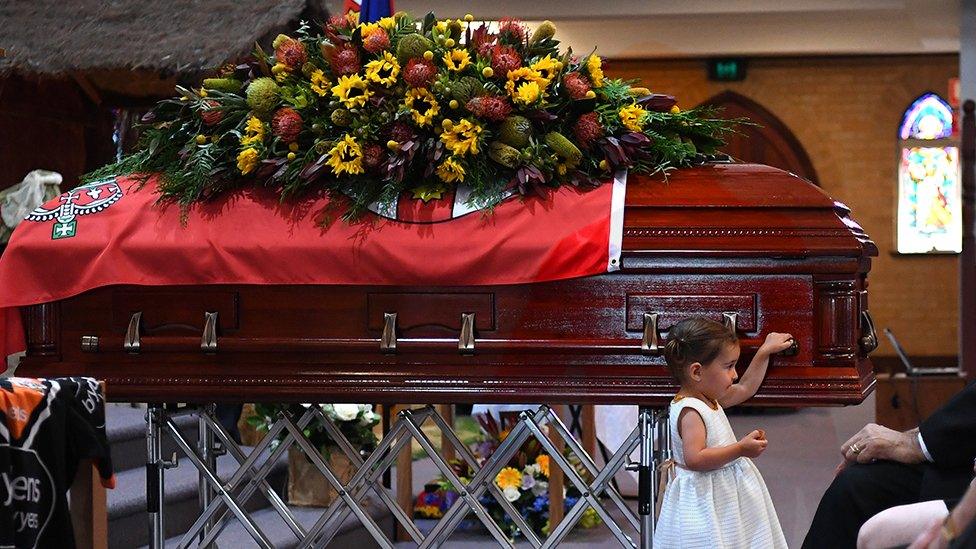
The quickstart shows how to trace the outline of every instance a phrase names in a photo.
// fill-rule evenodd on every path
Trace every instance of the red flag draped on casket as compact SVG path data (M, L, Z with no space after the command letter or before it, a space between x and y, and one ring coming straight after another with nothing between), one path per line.
M63 299L107 285L306 284L349 284L438 286L520 284L592 275L618 269L622 233L625 177L622 173L612 183L585 192L563 187L546 199L513 197L496 206L492 212L470 211L461 199L443 202L404 201L392 209L410 222L371 214L356 222L322 222L341 213L327 197L282 203L274 193L258 190L242 190L193 207L184 222L178 205L158 205L154 178L141 187L135 179L120 177L80 186L31 213L14 233L0 263L0 307L4 321L3 356L25 348L18 307Z

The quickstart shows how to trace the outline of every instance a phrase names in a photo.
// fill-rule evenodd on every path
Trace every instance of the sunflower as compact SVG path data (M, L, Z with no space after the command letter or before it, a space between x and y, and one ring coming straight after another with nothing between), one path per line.
M476 156L479 152L478 143L478 139L483 130L481 126L467 119L463 119L458 122L447 126L451 129L446 129L440 134L440 139L445 145L455 155L462 156L469 153Z
M596 55L591 55L587 60L586 66L593 86L597 88L603 87L603 83L604 75L602 69L602 61L600 57Z
M253 148L246 148L239 153L237 157L237 166L242 175L246 175L255 169L259 160L259 154L257 150Z
M371 94L366 82L357 74L353 74L340 77L337 85L332 88L332 92L345 107L350 108L363 106L369 98Z
M530 66L531 69L537 71L546 82L547 86L559 72L562 69L563 65L559 60L552 58L548 53L545 57L537 61Z
M497 486L503 489L510 488L518 488L521 486L522 478L522 474L516 469L512 467L506 467L500 471L496 477L495 482Z
M624 126L631 131L638 132L642 131L646 110L641 106L634 104L620 109L618 114L621 121Z
M395 84L400 71L400 66L395 56L389 52L383 52L382 57L366 64L365 69L367 80L389 87Z
M550 474L550 460L549 455L541 454L536 457L535 463L539 466L541 472L544 476L548 478Z
M537 91L536 96L532 101L538 98L547 85L547 82L538 71L528 67L524 67L508 72L507 76L506 89L512 100L524 104L531 102L519 99L522 92L519 91L521 87L528 83L535 83ZM530 90L528 90L524 93L529 94Z
M330 82L321 69L316 69L310 74L311 88L318 96L324 96L328 94L329 90Z
M436 173L441 180L447 183L457 182L461 182L464 180L466 173L464 166L452 156L447 159L437 167Z
M342 139L338 141L331 150L327 153L328 159L326 163L332 168L332 172L339 177L343 172L351 175L364 173L362 162L363 156L362 148L355 138L346 133Z
M431 125L433 119L439 112L439 106L434 95L425 88L413 88L407 91L405 102L406 107L410 109L414 122L421 127Z
M251 116L247 121L244 134L240 139L240 143L245 146L264 142L265 130L264 123L255 116Z
M389 31L393 30L396 26L396 21L394 17L383 17L377 21L377 25L385 30Z
M448 70L456 72L461 72L471 64L470 53L465 49L454 49L444 54L443 61Z

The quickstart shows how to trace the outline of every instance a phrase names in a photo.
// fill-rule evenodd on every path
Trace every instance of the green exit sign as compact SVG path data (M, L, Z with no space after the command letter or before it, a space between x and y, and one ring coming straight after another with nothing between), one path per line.
M745 79L746 75L746 63L744 59L738 58L723 58L719 59L712 59L708 60L708 76L710 80L719 81L740 81Z

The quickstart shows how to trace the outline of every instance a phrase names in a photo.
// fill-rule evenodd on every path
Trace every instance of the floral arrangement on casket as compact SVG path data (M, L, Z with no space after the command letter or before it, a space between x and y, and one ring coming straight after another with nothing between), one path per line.
M289 504L322 507L329 505L337 495L335 489L297 446L289 448L289 473L288 492ZM375 449L378 440L373 429L378 423L380 418L368 404L319 404L322 414L332 421L353 447L365 457ZM314 420L302 432L323 457L340 481L348 482L358 469L341 450L319 421ZM267 432L282 412L297 420L312 404L265 404L259 403L254 405L254 414L247 418L248 424L255 427L259 432ZM284 431L271 445L272 450L286 436Z
M550 505L549 496L550 456L544 453L538 441L530 438L496 476L494 483L537 535L548 536L550 525L549 519ZM415 517L433 519L439 519L459 496L453 485L445 477L441 476L425 485L424 491L415 499L414 510ZM474 449L479 462L484 463L507 436L515 421L503 416L501 425L489 414L480 415L475 416L481 425L484 438ZM511 539L520 535L519 528L494 497L490 494L485 494L480 499L492 518ZM603 522L592 507L587 507L576 527L591 528ZM451 461L451 467L463 482L468 482L474 473L462 459ZM564 511L568 512L577 502L581 494L568 482L564 492ZM589 483L593 478L571 452L566 452L566 457L582 477Z
M89 175L88 180L121 173L163 173L159 188L163 199L188 205L249 184L274 189L284 197L322 191L350 198L350 218L362 213L368 205L410 193L427 201L462 183L470 189L471 205L488 208L514 192L539 194L562 185L592 186L624 167L636 173L656 173L693 163L700 153L713 153L734 122L714 118L711 109L679 110L674 98L604 75L601 57L559 51L553 23L546 21L532 31L517 20L503 20L493 30L468 15L462 20L438 20L431 14L419 20L401 12L373 23L359 23L357 13L332 18L320 31L304 23L293 36L278 35L269 54L258 45L253 55L239 63L225 66L196 89L178 88L180 97L162 101L144 117L139 151Z

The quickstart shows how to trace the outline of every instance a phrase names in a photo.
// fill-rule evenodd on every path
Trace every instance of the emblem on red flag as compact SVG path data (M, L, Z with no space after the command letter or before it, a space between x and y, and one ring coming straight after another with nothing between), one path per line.
M36 209L27 216L26 220L40 222L55 220L52 230L52 240L74 237L77 232L77 216L95 213L102 211L118 201L124 194L113 176L112 178L94 182L81 186L61 195L57 200L61 203L51 206L53 202Z

